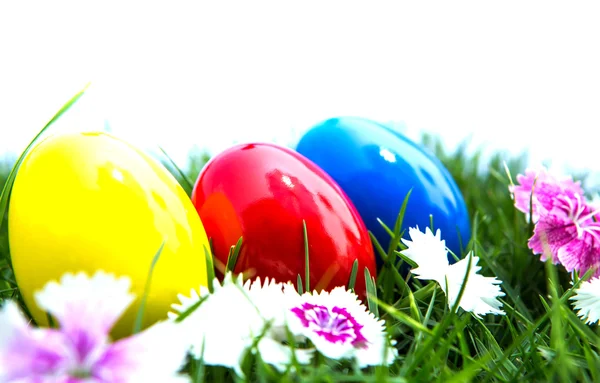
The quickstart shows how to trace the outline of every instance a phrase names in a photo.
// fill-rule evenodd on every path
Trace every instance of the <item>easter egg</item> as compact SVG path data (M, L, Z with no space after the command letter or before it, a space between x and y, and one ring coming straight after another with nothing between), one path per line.
M411 190L402 225L404 229L417 226L424 231L430 224L431 214L435 230L439 228L448 248L459 256L470 239L471 232L469 216L462 194L448 171L436 157L398 132L382 124L362 118L344 117L329 119L314 126L302 136L297 145L296 150L325 170L343 189L356 207L367 227L374 235L382 246L387 250L391 237L377 220L381 219L388 227L393 228L407 193ZM449 259L452 263L454 259L450 254Z
M130 278L135 299L113 329L112 335L118 338L131 333L153 260L164 241L164 246L154 267L145 308L143 328L166 317L171 304L177 302L177 293L185 293L207 283L205 248L209 248L207 236L193 205L183 189L162 165L129 144L106 133L70 133L44 138L27 154L18 171L11 195L8 218L10 251L16 280L28 308L39 325L48 325L47 316L36 305L33 294L51 280L58 280L65 272L76 273L82 271L90 276L99 270Z
M358 276L356 280L356 293L365 295L364 268L368 268L372 276L376 274L374 253L367 230L351 202L337 184L315 164L292 150L272 144L255 143L234 146L214 157L207 163L199 175L192 193L192 200L212 241L215 259L226 265L230 248L243 236L242 243L234 272L246 272L253 277L270 278L280 282L292 281L295 285L298 275L305 281L305 247L303 221L306 225L309 252L310 288L320 290L348 284L354 261L358 260Z

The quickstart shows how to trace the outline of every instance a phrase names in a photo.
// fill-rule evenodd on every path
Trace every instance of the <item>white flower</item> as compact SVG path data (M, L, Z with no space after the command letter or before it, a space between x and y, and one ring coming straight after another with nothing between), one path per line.
M155 381L170 382L190 381L178 373L186 358L187 351L178 326L164 322L154 325L138 334L110 343L109 331L135 297L129 293L130 283L128 278L118 278L100 271L90 278L83 273L64 275L59 282L49 282L35 297L38 306L53 316L60 329L31 328L14 302L9 301L0 310L0 382L13 381L25 382L76 381L112 382L116 381L139 382Z
M284 284L266 279L262 286L259 277L254 282L246 281L244 288L262 317L268 324L268 330L259 341L257 347L263 361L272 365L282 373L292 361L294 352L297 363L308 364L315 350L309 350L297 348L293 349L283 343L288 341L287 325L291 314L289 310L300 300L300 296L293 285L289 283ZM299 342L304 339L300 336L295 336L294 341Z
M248 351L257 351L251 348L258 337L261 337L256 345L264 362L274 365L280 371L284 370L292 359L292 350L281 342L288 340L285 330L285 314L286 302L293 303L294 295L299 296L291 286L266 280L263 286L258 278L254 283L247 282L243 286L241 277L234 279L230 273L226 274L222 286L215 278L211 295L206 287L200 287L200 295L193 289L189 298L179 294L180 303L172 306L177 313L168 313L171 320L176 318L202 299L200 305L186 318L181 323L188 333L192 354L198 359L202 359L208 365L218 365L233 368L238 376L244 376L240 366ZM310 352L305 350L296 350L296 357L299 363L308 363L310 359Z
M297 304L289 310L294 314L289 319L289 328L292 333L302 335L308 338L323 355L333 359L348 359L355 358L360 368L372 365L390 365L398 354L391 346L384 328L384 321L376 319L358 299L356 295L342 287L336 287L330 292L316 292L303 294Z
M409 234L412 241L402 239L403 243L409 247L401 252L419 266L411 272L420 279L427 280L434 280L443 285L449 264L447 257L447 252L445 244L445 240L441 240L441 234L439 228L434 236L430 228L426 228L426 233L419 231L418 228L409 228Z
M600 320L600 278L596 278L583 282L577 290L577 294L570 298L570 299L574 301L574 307L578 312L578 316L588 324L592 324Z
M479 257L473 256L470 251L467 257L448 267L447 279L448 289L446 291L446 284L441 285L443 291L447 294L449 306L452 307L458 298L467 270L469 259L471 256L471 263L466 287L461 298L460 305L465 311L471 312L477 317L488 314L503 315L504 313L500 308L502 304L496 298L504 295L499 286L501 282L496 278L483 276L478 273L482 267L478 265Z
M455 304L466 277L466 283L459 306L466 311L472 312L476 317L487 314L504 315L498 298L505 295L500 288L501 281L494 277L486 277L477 273L482 269L478 264L479 259L470 252L465 258L450 266L447 258L448 252L445 245L445 241L441 239L439 228L434 235L428 227L424 233L417 228L408 229L411 240L401 239L408 248L401 253L407 257L419 266L411 271L418 278L424 280L436 280L448 298L448 304L450 308ZM469 259L471 259L471 264L468 271Z

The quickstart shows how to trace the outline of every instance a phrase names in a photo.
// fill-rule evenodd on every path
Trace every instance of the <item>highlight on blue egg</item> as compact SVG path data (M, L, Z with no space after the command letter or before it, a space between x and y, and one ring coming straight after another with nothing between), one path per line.
M391 237L376 219L380 219L392 229L407 193L412 189L402 226L405 231L404 237L408 239L408 228L418 225L422 230L430 225L430 214L433 218L434 230L439 228L448 248L459 257L469 241L471 234L469 215L462 195L451 175L438 158L397 131L381 123L359 117L340 117L326 120L310 128L301 138L296 147L297 151L317 164L335 180L348 196L363 219L367 227L387 251ZM454 258L449 254L449 261L454 263Z

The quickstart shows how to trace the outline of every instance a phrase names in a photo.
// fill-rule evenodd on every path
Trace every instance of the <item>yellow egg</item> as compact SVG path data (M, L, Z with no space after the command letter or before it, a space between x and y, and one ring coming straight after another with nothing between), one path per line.
M208 285L204 247L209 248L208 240L199 216L187 195L170 173L159 163L126 142L104 133L75 133L47 137L35 146L26 157L20 167L15 180L9 207L9 241L13 265L18 285L26 303L34 318L41 325L47 325L47 316L35 304L33 294L51 280L57 280L66 272L84 271L91 275L98 269L131 278L136 300L113 329L112 335L118 338L131 334L153 258L164 241L164 247L154 269L144 315L143 327L165 318L178 293L188 294L190 289Z

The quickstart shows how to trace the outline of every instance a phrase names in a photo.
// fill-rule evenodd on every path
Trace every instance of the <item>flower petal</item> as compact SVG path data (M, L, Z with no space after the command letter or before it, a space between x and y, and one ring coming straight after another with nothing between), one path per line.
M315 351L297 348L294 350L290 347L281 343L269 336L265 336L259 340L257 347L260 356L265 363L272 365L280 372L285 372L288 366L292 365L294 353L297 362L300 364L309 364Z
M28 378L35 378L43 381L45 375L60 376L61 372L66 372L72 366L67 339L60 332L50 329L36 329L29 327L23 315L14 301L7 301L0 310L0 382L15 381Z
M265 322L246 294L240 278L234 279L229 272L225 277L222 285L215 279L213 283L213 293L209 294L207 289L202 291L197 299L180 299L181 304L171 306L180 314L184 312L201 298L207 298L190 315L181 322L188 339L188 344L194 357L198 359L202 358L207 365L218 365L233 368L239 376L243 376L241 364L245 355L252 344L255 336L261 335Z
M97 337L106 336L114 324L133 301L135 296L129 292L130 288L130 279L126 277L117 278L112 274L108 274L102 271L97 271L91 278L82 272L75 274L67 273L63 275L59 283L53 281L48 283L41 291L36 292L34 296L39 307L48 312L58 321L62 330L68 333L85 333L89 336Z
M358 299L356 295L344 287L336 287L330 292L323 291L303 294L298 306L291 309L294 314L289 319L289 327L291 332L298 335L302 335L310 339L320 353L332 359L350 359L356 357L361 367L371 365L388 364L390 354L394 359L396 354L390 346L385 333L384 322L376 319ZM385 349L389 358L382 359Z
M557 258L567 271L576 271L583 274L592 268L596 269L596 275L599 271L598 268L600 264L600 245L594 236L589 233L584 232L581 238L575 238L560 248L558 250Z
M392 347L395 341L390 342L386 334L382 331L381 333L375 334L369 337L371 343L367 349L360 349L356 351L355 356L357 363L360 368L364 368L370 366L383 365L388 366L392 364L398 356L398 352L396 348Z
M416 263L418 267L410 271L420 279L427 280L442 280L449 265L447 257L448 253L445 244L445 240L441 240L441 234L439 228L434 236L429 226L423 234L417 227L408 229L411 240L401 239L408 248L401 253Z
M555 205L558 196L561 195L574 199L576 195L583 198L584 194L583 190L579 182L574 182L571 177L567 177L559 178L549 173L544 167L538 170L527 169L524 175L517 175L518 185L508 187L510 191L514 195L515 207L519 210L529 215L531 206L532 210L532 221L536 223L540 216L551 210Z
M500 309L501 305L497 298L505 295L501 290L499 286L502 282L496 278L482 276L478 273L481 268L478 264L479 258L469 253L466 257L455 264L450 266L449 271L446 277L448 288L447 294L449 307L453 307L457 299L466 276L468 263L468 258L472 256L471 266L469 270L468 278L459 305L463 310L471 312L477 317L488 314L504 315L504 312Z
M163 382L175 382L190 381L189 377L185 377L177 373L186 361L188 346L186 342L180 325L172 322L159 322L139 334L119 341L108 346L105 352L95 363L91 373L93 377L103 382L124 381L135 383L140 382L158 381Z
M294 286L290 283L283 284L267 278L262 285L259 277L255 281L251 282L249 280L244 284L244 288L252 302L257 309L264 320L270 322L272 326L283 326L285 323L285 318L286 308L294 305L300 298Z
M577 237L577 229L572 220L562 211L554 208L551 213L542 216L535 226L533 235L528 242L528 247L532 250L534 254L541 254L541 261L546 261L549 254L552 256L552 260L556 265L559 261L558 256L558 250Z
M592 324L600 320L600 278L595 278L588 281L583 282L577 290L577 294L570 298L573 302L574 308L578 311L577 315L588 324Z

